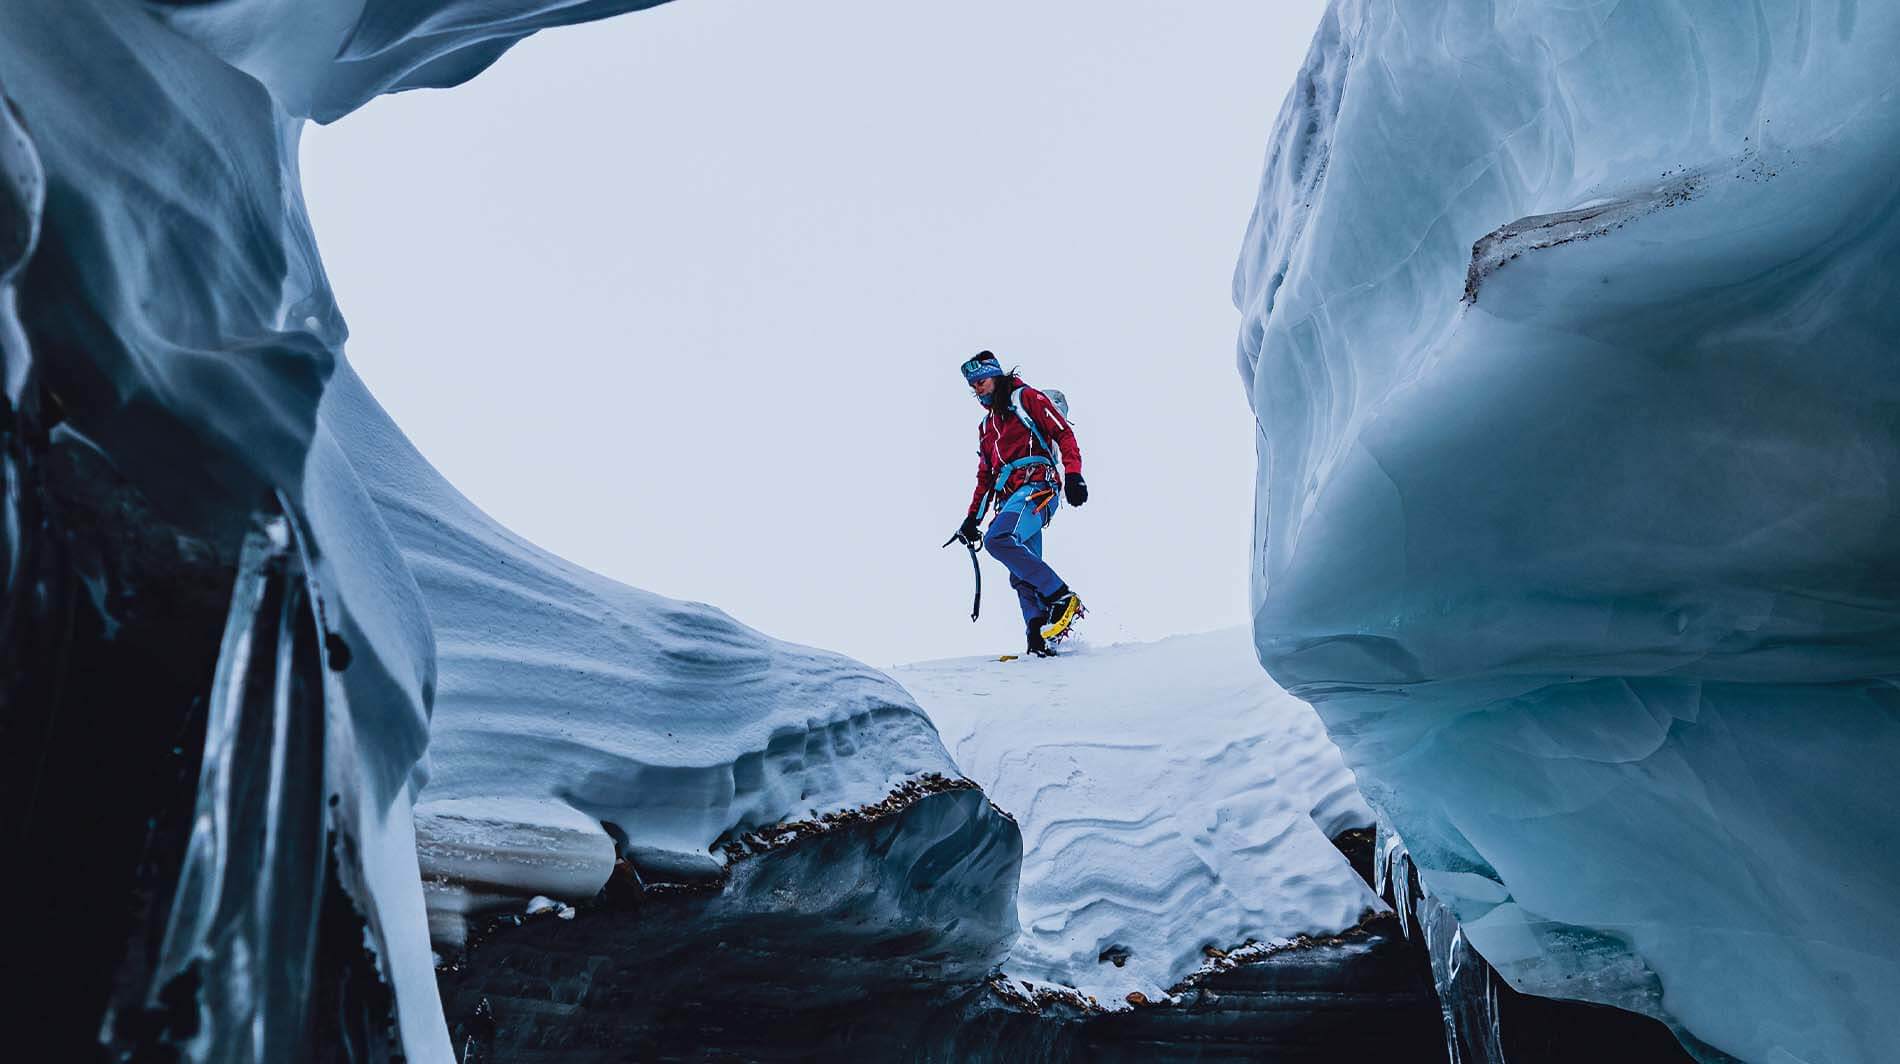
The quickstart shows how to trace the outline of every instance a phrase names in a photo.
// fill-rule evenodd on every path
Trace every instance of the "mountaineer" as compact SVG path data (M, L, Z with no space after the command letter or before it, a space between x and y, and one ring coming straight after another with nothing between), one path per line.
M1087 502L1088 490L1081 472L1081 455L1060 393L1044 393L1024 383L1014 370L1005 372L994 354L984 350L961 365L963 377L987 412L980 426L976 488L966 516L955 536L973 550L980 544L1011 573L1010 585L1017 591L1027 630L1028 653L1045 657L1056 655L1051 643L1068 635L1074 622L1084 614L1081 600L1042 558L1042 535L1063 499L1077 507ZM993 500L996 512L985 534L981 529L983 514Z

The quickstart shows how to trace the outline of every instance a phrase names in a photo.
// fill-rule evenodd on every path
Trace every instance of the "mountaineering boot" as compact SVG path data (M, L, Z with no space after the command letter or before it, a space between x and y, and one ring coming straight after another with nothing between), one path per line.
M1040 623L1031 623L1027 629L1027 653L1039 657L1052 657L1057 656L1057 652L1054 648L1049 646L1043 636Z
M1044 640L1058 640L1066 635L1074 621L1085 615L1081 600L1065 584L1046 599L1047 608L1040 633Z

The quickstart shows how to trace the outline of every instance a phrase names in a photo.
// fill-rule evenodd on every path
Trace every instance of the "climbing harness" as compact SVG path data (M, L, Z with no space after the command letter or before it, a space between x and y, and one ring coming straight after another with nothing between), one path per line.
M1040 465L1057 466L1052 457L1054 452L1032 416L1017 401L1019 389L1012 389L1008 397L1008 408L1026 428L1040 453L1034 454L1008 462L1000 469L992 485L992 494L1001 495L1009 480L1014 474L1022 469Z

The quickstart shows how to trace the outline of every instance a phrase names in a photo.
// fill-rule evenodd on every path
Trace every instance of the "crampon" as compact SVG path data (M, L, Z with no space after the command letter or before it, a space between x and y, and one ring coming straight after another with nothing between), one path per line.
M1072 591L1051 603L1052 618L1041 629L1042 638L1049 643L1057 643L1067 638L1073 631L1073 624L1087 615L1086 610L1081 601Z

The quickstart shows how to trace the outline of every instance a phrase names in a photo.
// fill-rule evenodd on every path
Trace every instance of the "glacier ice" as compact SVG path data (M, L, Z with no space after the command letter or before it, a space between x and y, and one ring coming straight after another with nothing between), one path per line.
M1660 1064L1689 1064L1693 1059L1669 1027L1643 1014L1594 1003L1524 994L1513 989L1476 950L1448 907L1420 884L1417 869L1402 841L1381 823L1375 849L1375 876L1381 896L1396 912L1402 936L1427 955L1434 992L1434 1005L1449 1064L1507 1064L1519 1061L1595 1061L1612 1059Z
M396 1045L412 1060L450 1059L431 963L410 809L428 778L429 710L436 697L438 636L425 595L360 472L376 460L318 418L345 336L301 202L295 150L305 119L332 120L381 92L464 81L534 29L652 5L642 2L344 0L320 5L248 0L206 5L0 0L0 91L7 101L0 129L0 357L4 358L6 696L73 730L113 698L151 696L137 728L118 727L124 757L101 765L161 779L174 757L196 768L197 806L152 816L87 800L118 818L94 831L99 863L138 899L121 946L128 969L116 979L102 951L85 990L65 995L77 1028L102 1026L78 1014L106 1002L105 1038L128 1046L170 1040L194 1060L271 1057L300 1023L283 986L235 988L277 955L292 983L301 964L326 972L325 989L303 1011L339 1049L377 1057ZM850 796L856 768L805 771L781 757L724 805L701 790L672 810L602 799L601 810L644 819L629 833L667 853L731 822ZM683 675L797 657L700 607L659 607L633 594L619 602L725 634L725 642L697 659L675 638L655 649ZM46 778L73 758L23 749L21 791L42 798L78 794L80 777ZM802 694L869 702L850 669L809 653ZM222 693L208 719L189 701L201 653L216 657ZM191 837L181 867L139 857L173 828ZM814 733L838 747L878 739L822 722ZM777 756L771 726L757 719L737 737ZM926 722L897 732L928 761L935 739ZM86 943L109 951L116 922L86 927ZM203 750L160 743L200 722ZM163 874L178 875L176 898L158 896ZM86 884L111 905L116 880ZM455 787L457 759L444 758L443 788ZM470 636L464 615L449 615L451 635ZM314 934L311 950L278 948Z
M1243 369L1263 432L1255 628L1259 656L1289 689L1315 703L1376 807L1403 832L1424 882L1490 962L1524 989L1605 1001L1665 1017L1708 1058L1874 1060L1895 1042L1896 917L1882 901L1900 839L1876 781L1896 753L1893 316L1894 77L1883 65L1900 13L1860 3L1417 5L1341 0L1286 110L1237 279ZM833 914L885 955L857 971L917 979L983 970L1010 924L1015 832L975 791L960 788L730 866L720 845L788 820L823 818L954 766L909 697L869 669L754 633L709 607L642 594L569 566L500 529L432 473L356 382L297 184L298 131L390 91L464 81L535 29L650 6L645 0L230 0L214 4L0 0L0 356L4 361L6 695L46 699L68 726L110 725L151 773L189 764L183 844L171 912L141 890L123 970L103 1027L139 1045L153 1023L192 1060L270 1059L312 1015L352 1054L452 1060L429 950L488 908L585 901L607 876L698 882L653 910L711 914L701 933L777 927L780 959L806 940L787 918ZM1123 949L1146 986L1180 970L1184 942L1089 906L1087 877L1038 868L1023 961L1058 978ZM1213 889L1220 935L1255 935L1299 916ZM70 798L93 767L66 750L36 768ZM1288 812L1287 856L1312 857L1310 825L1349 805ZM568 943L603 926L585 912L517 930ZM93 849L153 841L122 802ZM907 924L876 921L886 900L949 952L920 958ZM674 929L633 915L618 931L662 945ZM177 698L204 657L211 704ZM1359 896L1328 879L1312 890L1335 913ZM1101 835L1080 846L1104 863L1126 839ZM298 996L299 971L349 975ZM199 749L162 745L198 720ZM592 978L574 953L561 994ZM28 664L78 649L66 672ZM1164 889L1191 860L1154 864Z
M313 540L312 529L350 524L349 512L315 515L330 490L309 436L331 344L342 338L294 192L294 136L262 88L133 4L4 4L0 51L9 177L36 158L39 237L11 267L6 330L8 550L7 634L39 652L6 675L9 705L74 741L81 727L111 728L116 750L90 766L115 787L163 789L170 757L196 765L199 754L165 741L203 721L185 691L210 691L212 676L190 677L220 592L254 528L277 528L269 601L295 606L255 613L234 597L221 673L229 683L204 736L196 821L171 900L153 896L168 857L140 855L170 823L156 792L115 809L52 768L75 760L48 749L26 767L33 797L72 803L65 814L95 817L86 836L106 852L67 866L85 885L72 893L131 911L78 934L86 965L113 985L76 987L46 1015L48 1034L90 1022L90 1032L118 1046L171 1039L193 1059L242 1059L298 1043L305 1016L341 1049L374 1053L390 1020L417 1060L446 1059L409 837L408 790L427 730L413 655L427 627L373 645L360 639L372 614L403 594L361 571L394 551L343 553L344 540ZM257 962L275 952L277 981L325 970L324 992L299 1004ZM346 679L325 668L330 649L356 640L363 652ZM126 964L155 966L114 978L107 936L126 934ZM249 656L256 621L255 638L283 648L282 660ZM393 1004L378 999L377 982L408 986ZM338 589L367 588L347 610ZM36 824L26 836L64 849Z
M642 0L572 3L559 0L367 0L306 4L268 0L177 6L94 0L56 4L4 0L0 57L4 86L36 142L46 175L43 239L19 286L46 375L73 419L172 510L200 515L249 509L258 493L281 489L298 499L323 384L346 333L324 274L298 186L297 141L306 118L335 119L382 91L465 81L534 29L652 5Z
M962 783L924 715L891 680L839 656L768 639L711 608L625 588L561 562L496 526L433 473L362 389L342 356L345 333L301 201L295 152L306 119L333 120L381 92L461 82L533 30L649 6L652 0L236 0L215 4L0 0L0 354L5 364L4 695L33 707L27 728L116 727L115 758L88 766L82 747L10 752L27 799L85 798L73 811L109 815L89 833L59 833L48 816L24 836L106 872L56 904L78 913L93 899L131 915L80 923L87 983L63 989L48 1031L105 1039L116 1052L239 1062L321 1051L361 1059L452 1060L429 940L460 945L468 917L538 897L590 902L618 864L651 885L691 881L743 917L799 890L812 908L780 904L781 926L833 905L884 920L859 937L886 976L983 969L1014 929L1015 826ZM923 779L946 785L827 845L912 855L885 868L861 851L862 877L827 882L824 862L754 858L732 874L721 845L752 830L875 804ZM83 784L96 766L132 794L152 785L152 815ZM34 929L34 953L67 946L52 929ZM916 921L931 922L940 951L926 958ZM109 713L137 703L135 729Z
M617 1061L631 1059L970 1059L934 1051L963 1033L964 1004L985 1004L985 978L1004 954L1015 930L1014 890L1021 847L1014 825L968 784L921 795L879 815L842 818L795 845L770 846L736 858L717 884L642 891L618 871L603 894L582 904L573 919L525 913L526 899L509 915L493 915L440 977L455 1044L475 1060Z
M446 841L473 889L506 875L509 890L473 900L469 939L441 976L456 1045L474 1044L480 1059L516 1059L540 1051L568 1060L623 1060L635 1045L653 1057L690 1056L710 1046L745 1060L795 1054L873 1060L1197 1060L1224 1054L1292 1060L1434 1059L1439 1023L1429 984L1388 914L1365 919L1379 904L1329 837L1372 818L1309 706L1271 687L1254 661L1249 632L1238 629L1144 644L1076 648L1057 661L948 660L901 666L891 672L929 713L974 783L930 793L889 815L844 821L793 846L775 846L785 825L744 832L719 883L629 896L624 865L597 899L588 891L571 924L533 914L526 876L550 883L584 866L560 840L600 839L599 826L564 804L529 798L427 800L422 809L452 811L424 829L424 868L447 863L428 849ZM532 826L559 804L573 820ZM502 777L541 773L537 756ZM489 826L505 819L518 826L505 840ZM992 800L1020 821L1005 831ZM516 848L528 861L494 862Z
M340 441L419 591L434 636L436 668L427 783L416 798L415 837L433 944L452 964L440 978L455 1043L510 1060L531 1046L558 1044L575 1059L616 1059L625 1038L734 1047L758 1038L815 1039L844 1022L837 1014L874 1002L893 1017L940 1008L942 999L975 991L1015 934L1019 830L961 777L926 715L890 677L839 655L766 637L706 604L676 601L616 583L559 559L501 527L452 488L406 440L344 361L327 386L318 423L325 436ZM554 925L528 918L550 902L571 906Z
M1894 272L1900 143L1900 8L1851 2L1583 4L1340 0L1331 7L1274 128L1263 186L1235 274L1240 369L1259 424L1253 620L1259 657L1278 682L1315 705L1371 802L1405 839L1427 889L1452 909L1470 943L1519 990L1617 1005L1663 1018L1705 1059L1874 1062L1900 1044L1900 917L1886 899L1900 870L1900 829L1884 779L1900 752L1900 496L1900 347Z
M181 3L161 10L171 28L195 38L234 67L262 83L287 113L329 123L381 94L419 88L455 86L477 75L520 40L541 29L580 23L655 6L665 0L328 0L319 4L293 0L236 0L213 4Z
M740 832L878 802L909 778L960 775L926 716L891 678L839 655L771 639L705 604L677 601L613 582L559 559L501 527L448 484L402 435L347 364L340 364L325 393L320 425L346 449L419 591L435 641L436 667L429 778L416 807L426 872L432 879L579 900L593 897L620 856L628 859L644 880L676 883L716 879L724 870L717 844Z

